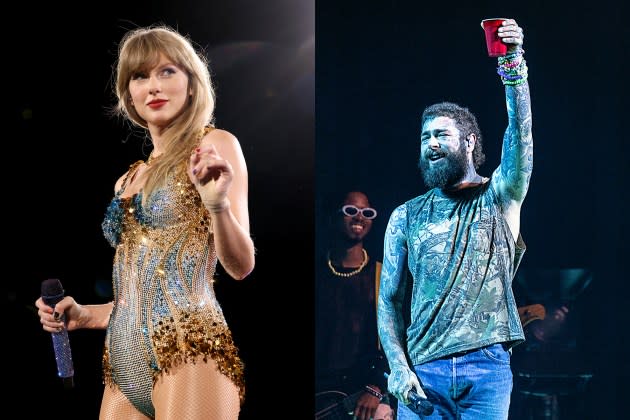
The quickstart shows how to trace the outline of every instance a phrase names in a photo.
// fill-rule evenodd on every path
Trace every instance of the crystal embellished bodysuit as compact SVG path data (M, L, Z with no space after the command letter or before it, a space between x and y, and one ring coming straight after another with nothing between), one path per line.
M160 374L179 364L210 358L216 362L220 372L228 377L239 389L241 402L244 396L243 367L221 308L216 299L212 283L217 261L210 217L183 167L169 177L165 187L155 191L143 206L141 193L128 198L120 197L141 161L130 167L127 178L109 205L102 226L105 237L115 249L113 272L114 305L107 330L103 361L105 385L117 386L135 407L144 414L153 417L155 412L151 399L153 385Z

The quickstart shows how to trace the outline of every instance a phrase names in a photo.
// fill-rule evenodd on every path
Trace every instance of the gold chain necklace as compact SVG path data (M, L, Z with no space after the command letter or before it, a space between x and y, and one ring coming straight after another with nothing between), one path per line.
M344 277L350 277L359 273L360 273L367 264L369 259L368 256L366 249L362 249L363 253L363 260L358 268L352 271L347 273L343 273L336 271L332 264L330 257L330 251L328 254L328 265L333 274L337 276Z

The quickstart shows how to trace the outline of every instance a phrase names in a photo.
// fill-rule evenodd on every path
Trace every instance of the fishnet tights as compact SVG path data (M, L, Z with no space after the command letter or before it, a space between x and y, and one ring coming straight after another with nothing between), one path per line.
M186 363L174 368L162 375L154 387L152 396L156 415L155 420L237 420L239 415L240 407L238 388L225 376L218 371L216 363L209 359L207 363L197 360L195 364ZM127 399L118 388L113 389L106 385L98 420L150 420L150 418L139 412Z
M150 420L150 418L144 415L136 409L122 393L118 388L113 388L105 384L105 388L101 405L99 417L99 420Z

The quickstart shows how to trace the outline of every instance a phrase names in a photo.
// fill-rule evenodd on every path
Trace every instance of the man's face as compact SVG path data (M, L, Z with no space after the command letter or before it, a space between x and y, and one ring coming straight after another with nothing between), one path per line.
M360 210L352 216L349 216L341 212L342 221L341 222L341 233L350 240L358 242L364 239L371 229L372 225L372 219L368 219L363 215L362 210L366 208L370 208L370 205L367 196L359 192L352 192L347 195L343 205L350 205L355 207Z
M421 143L419 163L425 184L430 188L444 188L456 184L465 176L468 163L466 148L466 142L460 139L460 132L452 118L440 116L426 121L421 130Z

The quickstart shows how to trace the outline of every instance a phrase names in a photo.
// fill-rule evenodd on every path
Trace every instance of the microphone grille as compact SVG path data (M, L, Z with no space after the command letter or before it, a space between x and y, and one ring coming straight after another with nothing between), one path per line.
M64 291L59 279L47 279L42 282L41 287L41 296L50 296L63 295Z

